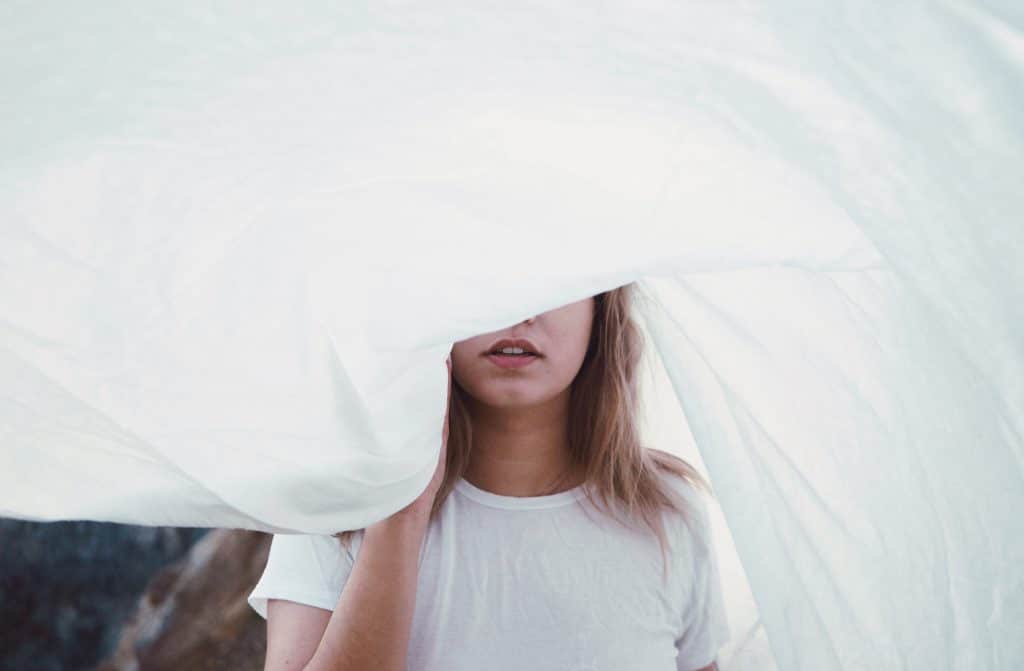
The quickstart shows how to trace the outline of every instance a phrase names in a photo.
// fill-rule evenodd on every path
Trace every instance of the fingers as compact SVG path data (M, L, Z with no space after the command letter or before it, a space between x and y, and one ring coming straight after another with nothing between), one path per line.
M450 406L451 392L452 374L452 370L451 355L449 354L446 358L446 366L448 373L447 389L448 393L448 400Z
M443 450L446 446L448 435L449 417L452 393L451 358L450 352L446 359L446 367L448 372L447 391L447 398L446 409L442 434L442 448Z

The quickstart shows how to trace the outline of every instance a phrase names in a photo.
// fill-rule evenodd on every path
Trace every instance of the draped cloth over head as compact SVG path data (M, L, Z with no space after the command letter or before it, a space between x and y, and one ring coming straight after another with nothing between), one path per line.
M511 7L444 2L264 8L9 6L2 8L4 120L0 137L0 515L35 520L76 519L324 534L367 525L401 508L422 491L436 464L445 403L445 357L452 343L630 282L637 282L636 314L647 336L645 406L650 444L698 460L712 481L749 600L735 621L760 619L777 668L795 671L1024 669L1024 239L1024 14L1012 3L952 3L926 8L832 6L764 7L669 2L539 3ZM761 669L738 641L722 669Z

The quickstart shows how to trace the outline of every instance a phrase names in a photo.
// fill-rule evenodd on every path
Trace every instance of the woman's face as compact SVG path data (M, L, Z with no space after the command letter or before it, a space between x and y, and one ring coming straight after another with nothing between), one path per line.
M541 314L507 329L483 334L455 343L452 352L452 374L457 383L476 401L487 406L506 408L544 403L565 391L576 376L582 365L590 337L596 299L589 297ZM513 361L529 361L525 366L508 368L500 366L490 354L495 342L505 338L513 339L520 338L530 340L539 356Z

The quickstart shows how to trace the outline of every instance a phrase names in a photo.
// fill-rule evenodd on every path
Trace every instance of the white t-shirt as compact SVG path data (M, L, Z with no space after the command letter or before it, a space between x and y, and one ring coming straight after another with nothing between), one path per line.
M678 515L664 514L669 545L668 583L661 583L661 555L656 537L646 529L629 529L599 512L586 500L582 486L548 496L514 497L485 492L461 478L428 528L420 554L418 585L408 653L408 668L417 671L631 671L691 671L709 665L729 636L713 545L697 541L708 537L708 512L703 494L673 477L694 510L694 536ZM269 598L285 599L334 611L361 544L362 531L354 535L350 554L330 535L274 534L266 568L247 601L264 619Z

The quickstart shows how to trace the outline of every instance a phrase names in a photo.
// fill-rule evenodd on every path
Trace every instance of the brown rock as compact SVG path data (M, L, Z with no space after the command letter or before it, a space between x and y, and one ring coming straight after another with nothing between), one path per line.
M181 560L164 568L152 578L139 602L138 608L125 627L115 652L96 667L96 671L167 671L262 670L266 651L266 622L248 606L247 596L259 579L265 566L272 536L265 533L239 529L216 529L205 535Z

